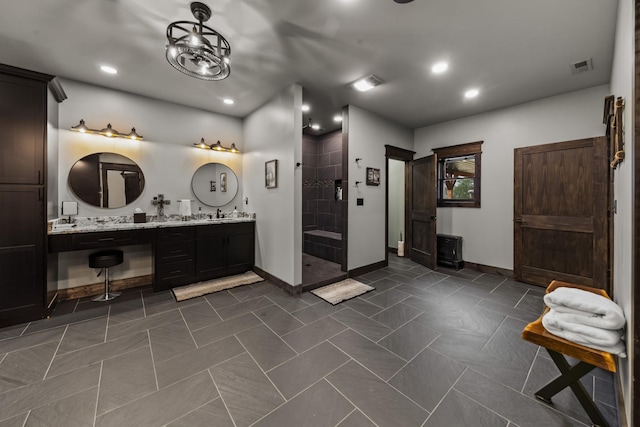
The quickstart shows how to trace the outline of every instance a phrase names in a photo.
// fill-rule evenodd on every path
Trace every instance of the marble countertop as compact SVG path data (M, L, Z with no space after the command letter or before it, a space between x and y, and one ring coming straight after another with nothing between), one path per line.
M175 227L207 225L248 222L255 222L255 218L250 217L230 218L198 219L193 219L184 221L171 219L166 221L150 221L143 223L134 223L130 217L98 217L78 220L73 224L62 223L61 219L49 221L48 234L52 235L112 231Z

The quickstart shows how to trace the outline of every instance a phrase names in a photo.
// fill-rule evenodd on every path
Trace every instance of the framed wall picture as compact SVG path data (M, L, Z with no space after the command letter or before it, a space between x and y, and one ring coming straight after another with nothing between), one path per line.
M277 188L277 168L278 160L273 160L265 162L265 188Z
M366 185L372 185L376 186L380 185L380 169L376 168L371 168L367 167L366 170Z

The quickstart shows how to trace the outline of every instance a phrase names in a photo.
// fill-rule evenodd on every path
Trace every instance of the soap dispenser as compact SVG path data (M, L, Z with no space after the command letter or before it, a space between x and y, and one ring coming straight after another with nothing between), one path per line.
M237 207L238 206L234 207L234 209L232 213L232 218L238 218L238 214Z

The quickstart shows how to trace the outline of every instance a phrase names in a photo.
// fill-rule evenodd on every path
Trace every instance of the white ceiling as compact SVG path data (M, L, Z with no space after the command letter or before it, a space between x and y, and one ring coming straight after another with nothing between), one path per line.
M613 54L617 0L419 0L400 5L391 0L203 0L214 12L207 24L223 34L231 44L231 77L219 82L207 82L188 77L172 68L165 59L166 27L172 21L193 19L188 0L4 0L0 5L0 62L238 117L244 117L292 83L299 83L312 110L305 114L305 122L310 117L328 131L337 127L330 118L346 104L353 104L411 128L415 128L609 82ZM346 85L367 74L377 75L386 82L370 92L357 93ZM570 64L591 56L594 70L572 76ZM449 61L449 71L441 76L430 73L431 64L441 60ZM480 89L480 97L465 101L462 93L471 86ZM113 77L98 70L101 64L110 64L120 71ZM226 96L235 99L233 107L221 103Z

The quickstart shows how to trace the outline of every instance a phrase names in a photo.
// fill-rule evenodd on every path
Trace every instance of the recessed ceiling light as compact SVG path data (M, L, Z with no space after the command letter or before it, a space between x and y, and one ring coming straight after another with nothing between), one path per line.
M222 101L226 104L230 105L234 104L234 100L233 100L229 98L226 98Z
M117 74L118 72L119 71L115 68L107 65L103 65L99 68L104 72L110 74Z
M353 83L352 87L357 90L363 92L367 91L377 86L384 81L378 77L374 75L369 75L358 80Z
M448 68L448 63L444 62L439 62L435 64L434 64L431 69L433 73L438 74L444 73Z
M341 122L342 120L342 115L335 115L333 118L334 121L337 122Z
M311 128L314 130L318 130L320 129L320 125L319 124L315 124L315 123L311 125Z
M309 105L308 104L304 104L301 106L301 110L304 112L308 112L310 109Z
M470 98L474 98L478 96L479 94L479 90L477 89L470 89L465 92L464 96L469 99Z

